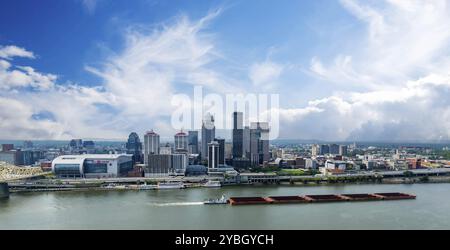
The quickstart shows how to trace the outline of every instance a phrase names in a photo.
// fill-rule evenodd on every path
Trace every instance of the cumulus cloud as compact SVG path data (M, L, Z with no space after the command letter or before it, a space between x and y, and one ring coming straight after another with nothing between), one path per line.
M0 46L0 58L7 59L11 59L14 57L20 57L31 58L31 59L35 58L34 54L31 52L26 50L26 49L12 45L8 45L10 46Z
M340 54L330 63L324 63L317 57L312 59L310 70L327 81L343 85L350 84L362 86L371 89L376 89L396 85L402 85L407 81L427 74L431 70L439 67L447 56L449 51L450 31L447 24L450 23L450 6L448 1L442 0L425 1L415 0L410 1L394 0L385 0L381 2L350 0L341 0L342 6L351 13L354 17L367 25L367 32L366 36L350 37L348 39L354 42L353 54Z
M285 139L295 133L301 138L329 140L368 140L403 141L432 140L437 141L450 140L450 107L449 54L450 30L447 25L450 21L450 7L447 1L412 1L388 0L381 2L349 0L341 0L342 6L358 19L367 25L366 34L350 38L355 44L352 55L339 53L331 62L324 62L317 57L311 59L310 71L320 80L320 84L332 86L336 93L329 97L311 101L305 108L279 109Z
M282 73L284 69L283 65L270 61L265 61L260 63L254 63L250 68L249 72L249 76L254 86L262 87L264 89L272 88Z

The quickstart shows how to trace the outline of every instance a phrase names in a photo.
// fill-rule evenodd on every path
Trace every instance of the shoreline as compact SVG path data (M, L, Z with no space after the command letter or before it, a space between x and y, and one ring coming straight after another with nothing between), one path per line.
M405 178L384 178L380 180L372 181L342 182L322 182L318 183L314 182L309 182L305 183L301 182L280 182L277 184L235 184L223 185L222 187L210 188L199 185L190 185L183 189L201 188L206 189L219 189L229 187L275 187L279 186L288 187L288 186L297 187L331 186L336 185L342 186L345 185L353 185L376 184L382 185L387 184L435 184L450 183L450 176L440 176L438 177L434 176L425 178L421 177ZM135 186L129 187L125 186L118 188L94 187L77 187L55 188L18 189L14 188L9 188L10 194L30 193L57 192L70 192L111 191L133 191L137 192L148 191L161 191L158 189L140 189ZM172 189L163 189L167 191Z

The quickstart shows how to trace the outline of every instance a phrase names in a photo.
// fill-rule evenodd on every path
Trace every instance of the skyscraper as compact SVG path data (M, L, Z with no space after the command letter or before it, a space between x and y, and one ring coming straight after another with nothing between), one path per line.
M250 128L249 126L245 126L243 132L243 155L244 157L249 159L250 157Z
M213 141L214 141L215 136L215 132L214 117L210 114L208 113L205 117L202 123L202 132L201 145L202 149L201 152L202 158L203 160L208 159L208 144Z
M208 143L208 168L213 169L218 168L219 162L219 157L220 159L219 152L219 143L215 141Z
M330 149L329 145L322 144L324 145L320 145L320 153L319 151L320 155L330 154L328 153L330 153Z
M198 131L188 131L188 150L190 154L198 154L199 152L199 144L198 135Z
M330 144L329 147L329 153L334 155L338 155L339 153L339 145L335 144Z
M180 133L175 134L174 138L175 142L175 148L174 148L176 153L187 153L188 151L188 138L187 134L182 131L178 132Z
M220 165L225 165L225 139L220 139L216 138L215 141L219 144L219 148L218 150L219 154L219 158L218 163Z
M315 144L313 146L312 144L311 151L311 155L314 156L320 155L320 149L319 145Z
M348 153L348 146L346 145L340 145L339 148L339 155L346 156Z
M144 164L148 165L148 156L151 155L157 155L159 154L160 140L160 136L157 134L152 130L151 130L144 135Z
M261 164L265 161L270 161L269 146L269 126L267 122L255 122L251 123L250 130L250 159L253 165L257 165Z
M233 112L233 129L232 133L233 147L233 158L242 158L243 156L243 131L244 133L243 126L243 113L241 112Z
M127 154L132 154L133 156L133 162L142 162L142 144L138 135L134 132L131 132L129 136L126 144Z

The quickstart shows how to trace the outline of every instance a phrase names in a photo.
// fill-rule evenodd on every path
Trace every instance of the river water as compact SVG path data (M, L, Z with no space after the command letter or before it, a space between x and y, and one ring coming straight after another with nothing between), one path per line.
M0 229L190 229L194 230L199 229L450 229L450 184L382 185L378 184L360 185L297 186L228 187L219 189L207 189L203 188L179 190L116 191L68 192L32 193L12 194L9 199L0 200ZM217 198L224 194L228 196L257 196L358 193L374 193L376 192L404 192L418 195L416 200L307 204L238 206L222 205L207 206L202 204L203 199Z

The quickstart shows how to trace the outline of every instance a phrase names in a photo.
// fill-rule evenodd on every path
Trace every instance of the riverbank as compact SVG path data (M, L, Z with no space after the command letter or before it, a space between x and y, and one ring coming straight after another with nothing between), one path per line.
M228 187L275 186L302 186L306 187L317 186L342 185L362 185L373 184L377 185L390 184L405 184L450 183L450 176L424 176L426 177L394 178L383 178L361 179L356 179L348 178L339 180L335 178L327 179L321 178L316 180L300 181L282 181L275 184L254 183L252 184L238 184L222 186L221 188ZM56 184L40 184L25 186L10 185L9 190L10 193L54 192L68 192L111 191L147 191L158 190L156 187L152 188L141 188L141 185L124 185L120 183L113 186L104 186L104 182L90 183L92 182L84 183L78 180L76 184L62 184L59 186ZM190 189L195 188L210 189L212 188L205 187L200 183L185 183L185 188ZM220 187L216 187L215 189L220 189Z

